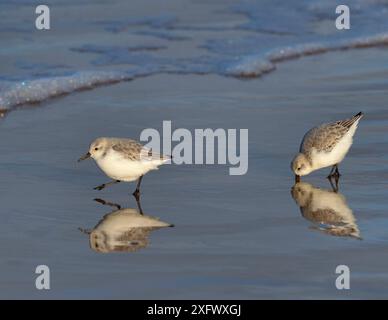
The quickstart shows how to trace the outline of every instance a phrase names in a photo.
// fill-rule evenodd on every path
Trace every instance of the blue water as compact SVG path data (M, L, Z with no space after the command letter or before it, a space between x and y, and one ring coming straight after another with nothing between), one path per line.
M52 30L48 31L38 31L34 29L34 1L0 2L0 39L2 43L0 55L7 58L0 74L0 109L9 109L15 106L33 102L38 102L74 91L160 73L189 74L214 74L226 76L256 78L275 71L278 63L308 55L359 48L388 45L388 1L360 0L347 1L351 14L351 30L339 31L335 28L335 7L341 2L329 0L259 1L248 0L204 3L187 2L186 7L179 6L177 1L165 1L165 7L153 1L135 2L131 5L123 1L114 1L111 5L89 1L76 2L60 1L50 1ZM190 6L194 7L204 16L197 19L190 19ZM144 15L134 14L132 8L140 7ZM61 57L60 62L52 60L58 50Z

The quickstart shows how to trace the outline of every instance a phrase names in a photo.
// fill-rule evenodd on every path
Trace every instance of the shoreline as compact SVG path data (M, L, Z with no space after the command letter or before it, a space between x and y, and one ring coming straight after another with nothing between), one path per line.
M307 57L338 52L346 52L350 50L355 50L388 47L388 33L380 33L372 36L356 38L352 40L340 41L336 44L324 45L317 43L303 44L271 50L263 55L251 55L240 57L238 62L231 64L222 72L216 70L199 72L191 71L183 72L180 70L163 71L163 66L158 70L142 73L133 73L112 71L79 71L70 76L49 77L12 84L10 89L6 89L0 92L0 118L4 118L8 112L18 108L41 103L54 98L60 98L63 96L81 91L98 89L99 87L106 86L125 81L134 81L137 79L157 75L201 75L205 76L210 75L218 75L228 77L233 77L239 79L253 79L260 78L275 71L280 64L297 59L303 59ZM49 87L46 92L38 92L42 85ZM50 88L50 82L56 83ZM58 86L58 82L63 84Z

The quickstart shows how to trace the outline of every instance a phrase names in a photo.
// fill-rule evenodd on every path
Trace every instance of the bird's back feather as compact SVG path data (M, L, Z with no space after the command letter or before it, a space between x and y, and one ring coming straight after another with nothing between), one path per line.
M162 161L166 161L172 158L156 152L151 149L144 146L138 142L134 140L130 139L118 139L113 142L112 149L122 154L123 157L133 161L138 161L145 160L150 161L155 160Z
M302 141L300 148L300 152L309 155L312 151L314 149L319 152L331 152L338 143L348 132L354 125L357 125L358 121L362 118L363 114L361 112L349 119L342 120L331 123L324 124L317 127L313 128L306 133Z

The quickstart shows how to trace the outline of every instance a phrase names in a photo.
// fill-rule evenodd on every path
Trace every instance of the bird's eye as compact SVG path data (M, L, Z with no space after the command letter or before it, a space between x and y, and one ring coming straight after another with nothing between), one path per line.
M93 149L95 150L96 151L100 148L97 147Z
M301 169L301 167L297 168L297 171L300 171Z

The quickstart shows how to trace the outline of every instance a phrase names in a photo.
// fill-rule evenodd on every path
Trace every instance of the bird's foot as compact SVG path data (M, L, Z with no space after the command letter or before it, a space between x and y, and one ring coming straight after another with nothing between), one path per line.
M336 178L340 178L342 176L338 171L334 173L334 175Z
M96 190L100 190L104 189L106 185L104 184L98 186L92 189Z
M339 173L334 173L332 174L328 176L327 175L327 179L329 179L329 180L334 178L336 180L340 179L341 176L343 176Z
M338 172L334 172L334 173L328 175L327 178L328 180L329 178L329 180L333 178L335 179L339 179L342 175Z

